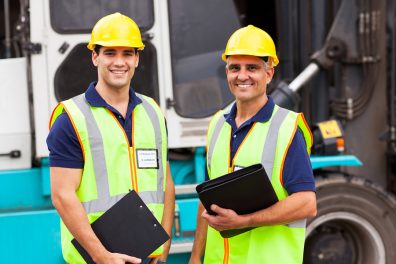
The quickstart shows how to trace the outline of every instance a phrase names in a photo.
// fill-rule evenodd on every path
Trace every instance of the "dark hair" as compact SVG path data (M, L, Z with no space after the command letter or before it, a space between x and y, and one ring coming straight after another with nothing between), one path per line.
M95 45L93 49L95 53L99 55L100 49L102 46L100 45Z
M259 57L263 60L265 61L263 62L268 62L269 58L270 57L267 56L263 57Z

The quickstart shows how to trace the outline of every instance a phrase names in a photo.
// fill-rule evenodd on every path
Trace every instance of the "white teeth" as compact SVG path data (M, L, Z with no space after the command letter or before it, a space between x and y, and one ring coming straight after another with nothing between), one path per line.
M117 74L121 74L126 72L127 71L114 70L110 71Z
M238 87L245 88L247 88L251 86L251 84L238 84Z

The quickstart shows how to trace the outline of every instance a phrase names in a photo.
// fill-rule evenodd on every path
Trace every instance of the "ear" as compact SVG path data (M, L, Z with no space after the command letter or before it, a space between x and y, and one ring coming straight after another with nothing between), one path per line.
M98 58L98 54L95 54L97 53L93 51L92 54L92 62L95 67L99 66L98 65L98 61L97 63Z
M135 68L139 67L138 66L139 62L139 53L136 53L137 59L136 57Z
M268 85L271 81L273 77L274 73L274 68L271 68L266 70L267 76L267 83Z

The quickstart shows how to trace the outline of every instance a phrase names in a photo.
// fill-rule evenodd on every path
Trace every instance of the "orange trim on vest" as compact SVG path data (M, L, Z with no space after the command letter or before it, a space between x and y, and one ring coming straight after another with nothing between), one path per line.
M134 136L135 122L134 124L135 119L134 115L135 115L134 111L132 111L132 120L131 139L132 157L132 161L134 166L133 167L133 177L136 187L136 192L138 192L138 187L137 170L136 168L137 164L135 155L136 153L134 150L134 145L135 139L134 141Z
M309 128L309 126L305 119L304 114L302 113L298 114L300 115L306 127ZM313 143L313 137L312 133L310 129L308 129L310 135L311 141L310 148L312 147Z
M258 122L254 122L254 123L249 130L242 142L239 146L233 158L232 162L232 166L231 167L233 172L234 164L234 160L237 155L238 155L239 151L240 150L242 145L244 144L246 140L249 136L250 134L253 130L257 123ZM231 128L231 132L232 134L232 130ZM231 148L230 151L231 153Z
M124 129L121 126L121 125L114 114L108 109L105 110L108 111L115 121L116 123L120 128L123 134L128 146L129 159L130 167L131 179L132 185L133 191L134 189L137 193L138 192L136 184L134 180L133 169L134 165L132 160L131 159L132 154L133 156L133 152L131 155L131 147L129 147L129 142L126 134Z
M232 127L230 130L230 134L228 142L229 142L228 147L228 156L227 161L228 173L232 172L233 168L233 160L231 160L231 145L230 145L232 134Z
M150 255L146 258L156 258L161 256L161 254L154 254L156 255L152 254L154 255Z
M279 177L281 185L284 187L283 180L283 171L285 160L291 144L294 138L298 125L298 119L296 119L295 125L293 131L292 136L291 136L283 156L281 165Z
M224 238L224 251L223 264L228 264L229 258L229 243L228 238Z
M70 113L68 111L66 107L62 104L63 106L63 108L69 117L70 120L74 130L77 136L81 148L84 161L85 163L85 153L84 148L82 142L82 141L79 134L75 124Z
M60 103L57 104L57 105L53 110L50 117L48 126L50 131L51 128L52 126L52 121L55 111L58 107L58 106L62 104Z

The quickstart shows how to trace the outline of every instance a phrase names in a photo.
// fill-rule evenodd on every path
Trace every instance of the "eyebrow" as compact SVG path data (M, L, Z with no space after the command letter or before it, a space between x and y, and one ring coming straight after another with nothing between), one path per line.
M260 67L262 66L258 63L248 63L250 64L245 64L247 68L248 67ZM236 63L232 63L228 65L228 67L232 67L239 66L240 68L241 64Z
M135 53L135 49L131 48L132 49L126 49L121 52L131 53ZM117 50L112 48L108 48L103 50L105 52L114 52Z

